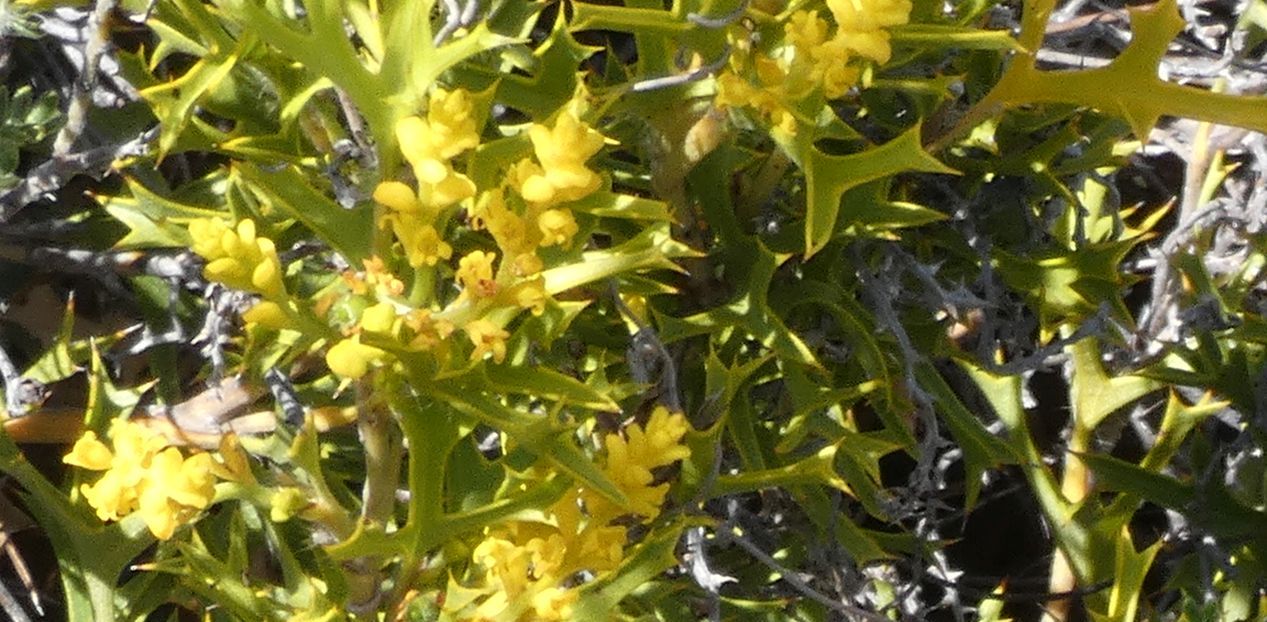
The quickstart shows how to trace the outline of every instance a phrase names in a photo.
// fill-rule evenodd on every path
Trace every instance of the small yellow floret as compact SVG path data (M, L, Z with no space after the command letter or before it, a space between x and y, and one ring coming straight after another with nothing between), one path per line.
M537 221L538 226L543 236L540 245L544 247L554 245L569 246L573 237L579 229L571 211L565 208L546 210L539 215Z
M204 269L204 277L234 288L259 293L267 298L278 299L285 297L285 289L282 280L282 268L272 239L257 237L255 223L249 219L241 220L235 229L230 229L224 222L217 219L199 219L189 223L189 231L193 241L192 249L209 262Z
M495 363L501 363L506 357L506 345L505 340L509 338L509 333L490 321L481 319L468 323L464 328L475 348L471 355L471 360L479 360L490 353Z
M391 334L397 315L395 306L388 302L380 302L362 311L359 323L363 331L372 333Z
M196 452L187 458L177 447L170 447L161 435L135 422L116 420L109 431L112 448L105 445L90 431L80 438L63 461L68 464L91 470L106 472L94 483L81 486L81 494L102 520L117 520L137 511L155 537L165 540L170 538L178 527L192 519L198 511L207 508L213 500L216 464L207 452Z
M878 30L887 27L905 24L909 21L909 15L912 9L911 0L827 0L827 4L841 30L853 32Z
M602 149L605 140L601 134L581 121L572 111L568 110L559 115L553 128L539 124L533 125L528 132L538 162L522 161L513 168L508 177L512 186L531 204L542 207L581 199L595 191L601 186L601 178L584 163Z
M327 366L338 376L349 379L359 379L367 373L371 364L382 360L387 353L378 348L360 343L359 336L350 338L344 339L330 348L326 355Z
M292 325L288 315L280 305L272 301L265 300L256 303L252 308L242 314L243 321L250 325L257 325L276 330L290 328Z
M498 287L494 277L493 264L496 258L496 254L482 251L473 251L460 259L456 277L462 288L462 295L480 298L490 298L496 295Z

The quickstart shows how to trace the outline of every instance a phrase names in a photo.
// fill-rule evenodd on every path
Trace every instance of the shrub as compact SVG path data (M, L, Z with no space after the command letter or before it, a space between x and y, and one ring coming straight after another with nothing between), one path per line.
M1055 72L1039 61L1052 48L1054 0L1025 2L1014 34L1004 27L1008 4L879 0L572 3L166 0L149 5L100 2L86 16L85 70L66 92L66 120L52 112L53 92L1 91L0 217L26 224L72 223L69 235L24 257L94 276L140 327L79 338L73 304L52 344L21 367L3 358L7 412L0 462L55 551L69 619L138 619L200 612L212 619L528 620L798 618L921 619L973 610L979 619L1000 619L1004 602L1042 603L1052 620L1083 607L1093 619L1242 619L1262 615L1264 512L1262 442L1262 159L1210 138L1212 123L1267 130L1264 98L1167 82L1157 71L1184 25L1174 0L1092 18L1129 21L1130 44L1096 68ZM1124 180L1148 167L1136 155L1164 115L1199 119L1182 204L1127 198ZM1022 497L1050 540L1009 542L1040 561L964 575L990 561L953 545L975 526L1007 522L995 501ZM110 165L90 204L58 213L39 206L41 195ZM66 443L64 475L25 459L39 441ZM86 400L61 409L41 395L86 376ZM0 14L29 34L46 3L14 3ZM1233 27L1262 46L1260 3ZM92 110L109 85L122 90L114 110ZM138 379L118 367L144 353L149 365Z

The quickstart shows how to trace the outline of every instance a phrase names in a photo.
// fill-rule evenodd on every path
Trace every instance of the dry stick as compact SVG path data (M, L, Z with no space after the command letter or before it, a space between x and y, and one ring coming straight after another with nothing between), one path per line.
M2 580L0 582L0 610L3 610L13 622L30 622L30 619L18 603Z
M31 170L20 184L0 196L0 223L6 222L29 204L61 187L68 177L90 171L94 174L106 168L116 159L144 154L148 148L148 144L159 135L160 128L156 126L134 139L121 144L106 145L61 157L55 157Z
M84 52L85 58L82 75L75 85L65 124L56 138L53 148L53 158L58 159L66 157L86 126L88 111L92 104L92 92L97 86L97 76L100 60L107 47L107 25L109 16L118 4L118 0L97 0L86 27L87 33Z
M22 381L22 377L1 345L0 348L0 376L2 376L5 395L5 409L10 417L16 416L23 413L26 408L19 396Z
M14 506L2 492L0 493L0 511L0 547L6 554L17 577L27 591L28 597L35 611L41 616L45 615L41 600L41 595L30 570L20 552L9 535L33 526L31 519Z
M731 533L731 526L725 526L716 532L717 536L738 545L759 562L776 572L799 593L841 614L858 619L876 622L891 622L889 618L853 605L833 599L812 588L793 571L783 566L772 557L744 538Z
M0 547L9 559L15 573L27 591L28 597L37 613L41 616L45 615L40 594L29 568L15 545L3 529L3 525L0 525Z
M441 29L433 38L433 46L437 47L444 43L448 38L460 28L468 26L474 21L475 14L478 10L478 0L468 0L465 7L459 6L457 0L442 0L445 14L445 21Z
M723 68L728 61L731 53L731 46L727 44L717 59L696 69L683 73L662 77L643 80L630 85L630 90L634 92L643 92L679 86L703 79L712 75Z

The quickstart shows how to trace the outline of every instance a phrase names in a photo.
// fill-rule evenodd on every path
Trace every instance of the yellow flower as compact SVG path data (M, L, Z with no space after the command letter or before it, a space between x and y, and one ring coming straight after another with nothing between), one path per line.
M386 356L386 352L378 348L360 343L359 336L344 339L330 348L326 355L327 366L338 376L349 379L358 379L367 374L371 363L380 361Z
M419 189L420 199L433 208L440 209L453 205L473 196L476 190L475 184L466 176L457 172L451 166L444 168L443 172L427 178L419 178Z
M533 610L539 620L554 621L571 619L573 612L573 607L578 597L576 589L564 589L556 587L549 587L537 593L532 600Z
M189 223L189 231L193 240L193 250L209 262L204 269L204 276L210 280L222 283L230 287L259 293L268 298L276 299L285 297L281 265L272 239L257 237L255 223L249 219L241 220L235 229L231 229L223 222L217 219L199 219Z
M432 142L436 153L442 158L449 159L477 146L479 142L472 100L468 91L460 89L450 92L437 88L431 92L428 108L428 120Z
M63 458L63 463L91 470L104 470L109 469L114 456L104 443L100 442L94 431L88 431L76 441L70 453Z
M533 252L528 252L515 257L512 268L515 275L522 277L530 276L539 273L544 268L543 263L539 257Z
M530 309L534 316L538 316L542 314L549 298L541 278L523 282L514 288L515 301L521 308Z
M97 482L91 485L85 484L81 486L80 491L89 505L93 507L98 518L104 521L118 520L129 514L136 509L138 497L138 482L129 482L125 473L112 470L106 472Z
M168 447L153 457L150 468L149 480L141 489L138 511L152 533L159 539L166 540L172 536L176 528L189 520L196 510L206 509L214 496L214 477L211 472L212 460L209 454L200 451L186 460L176 447Z
M911 0L827 0L827 5L840 29L844 31L856 32L874 31L883 28L908 23L912 5Z
M629 438L629 446L637 451L637 458L640 462L657 467L667 465L690 456L690 450L680 443L690 427L682 413L671 413L666 407L656 407L645 426L632 425L625 431Z
M112 448L106 447L91 431L84 434L63 460L68 464L105 472L95 483L82 485L80 491L102 520L117 520L137 511L152 533L159 539L169 539L177 528L191 519L197 512L209 506L213 499L217 466L209 453L197 451L187 459L177 447L169 447L162 436L135 422L115 420L109 432Z
M510 336L508 332L487 320L481 319L468 323L464 328L475 348L471 355L471 360L478 360L491 353L495 363L501 363L506 357L506 345L505 340Z
M398 296L404 293L404 284L389 271L380 257L376 256L363 260L365 271L365 281L369 284L374 285L379 295Z
M490 298L497 294L497 284L494 278L493 262L496 258L496 253L486 253L482 251L474 251L460 259L456 277L462 288L462 296L470 295L479 298Z
M554 245L569 246L573 237L578 231L578 227L570 210L564 209L550 209L543 212L538 216L537 223L543 237L540 245L544 247Z
M769 117L775 125L795 128L795 120L780 101L784 79L787 73L775 60L759 57L754 61L758 80L762 82L761 88L753 86L737 74L728 71L717 78L717 92L714 101L719 108L748 106Z
M670 413L665 407L658 407L643 427L637 424L630 425L625 431L627 439L615 434L606 436L607 462L603 470L630 501L630 509L635 513L651 519L659 514L659 508L668 490L668 484L652 486L653 477L651 470L688 457L691 451L680 442L690 426L681 413Z
M442 239L436 229L419 216L409 213L399 213L386 216L379 222L383 225L390 225L397 239L401 243L411 267L417 268L424 265L434 266L441 260L447 260L452 254L452 247Z
M601 134L581 121L570 109L560 114L553 128L536 123L529 129L529 137L533 145L537 163L525 160L514 166L508 176L511 185L531 204L538 206L548 206L581 199L601 187L601 178L584 164L603 147L604 139Z
M423 207L414 190L404 183L397 181L383 181L375 189L372 196L375 202L398 212L415 213L421 212Z
M857 67L847 65L849 56L847 52L839 42L839 38L819 47L813 53L813 58L816 64L816 71L822 84L824 94L827 98L832 99L843 97L858 80L861 72Z
M363 331L373 333L388 334L392 333L393 326L397 317L396 309L394 305L388 302L380 302L362 311L359 323Z
M274 491L270 496L269 502L270 506L270 520L276 523L281 523L285 522L306 508L311 503L307 495L295 487L283 487Z
M172 501L180 505L204 510L214 497L214 476L212 472L213 459L207 452L198 452L185 459L177 447L167 447L153 458L150 471L151 485L160 489Z
M276 330L291 328L293 325L288 315L280 305L272 301L263 300L258 302L242 315L242 320L248 324L253 324Z
M452 205L473 195L476 188L469 178L453 170L450 160L465 151L478 145L479 139L469 93L459 89L451 93L437 88L431 94L427 118L412 116L399 121L395 129L402 153L413 168L418 184L417 203L432 208L442 208ZM379 201L390 207L405 206L408 202L398 186L389 186L384 192L384 198L393 202Z
M544 169L538 164L530 159L526 158L511 166L507 173L507 181L528 203L536 205L548 205L555 201L556 190L546 177Z
M823 44L828 38L829 24L818 16L818 11L807 11L799 10L792 14L784 27L786 41L797 49L798 53L803 52L807 53L811 50Z
M252 483L256 481L250 469L249 461L245 452L242 448L239 439L235 433L230 432L222 435L217 452L220 457L219 461L211 466L211 471L222 480L244 483Z
M452 324L446 321L433 319L429 310L423 309L413 309L405 315L402 323L404 331L401 337L407 348L415 351L432 349L451 334L453 330Z
M531 554L532 568L532 576L539 579L554 576L563 565L567 552L565 539L556 533L544 538L531 538L523 548Z
M536 245L523 218L507 207L503 193L498 189L484 194L476 208L471 212L471 225L474 230L487 229L507 258L532 251Z
M511 600L525 591L528 585L531 556L528 551L507 540L489 536L476 547L471 558L485 568L489 583L499 583L506 594Z
M843 32L836 38L840 45L862 56L882 64L888 62L891 56L890 34L886 31L876 30L874 31L865 31Z
M594 572L601 572L615 569L623 559L624 547L627 540L626 528L622 526L603 526L595 525L595 520L580 533L576 536L575 553L576 558L584 563L585 568Z
M744 107L752 104L755 96L755 90L748 82L738 75L730 71L725 71L716 77L716 93L714 102L719 108L732 107Z
M536 123L529 131L529 136L532 142L538 161L547 169L557 166L568 166L582 163L600 151L604 143L604 139L602 135L581 121L574 112L568 110L560 114L553 129Z

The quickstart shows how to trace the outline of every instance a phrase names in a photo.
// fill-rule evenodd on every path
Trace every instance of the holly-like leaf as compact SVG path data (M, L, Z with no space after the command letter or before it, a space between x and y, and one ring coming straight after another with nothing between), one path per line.
M918 172L952 173L955 172L925 152L920 145L920 130L916 126L887 143L856 154L844 156L826 154L807 140L799 139L795 142L798 153L793 157L801 162L807 185L805 252L807 258L822 249L831 239L843 210L846 221L861 220L851 206L842 205L841 197L847 190L875 180L905 172ZM885 217L877 215L868 215L868 219L884 222Z
M324 193L313 187L307 177L293 166L286 166L274 171L267 171L254 164L241 162L234 169L247 188L276 208L297 219L342 254L348 262L356 265L371 255L372 212L369 208L345 209Z

